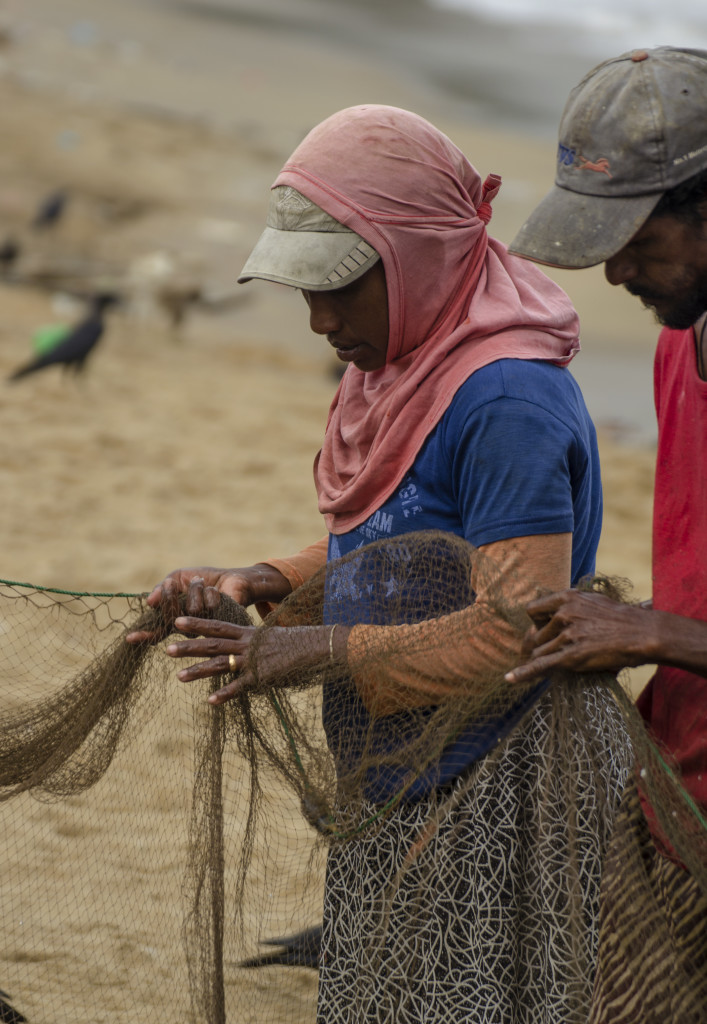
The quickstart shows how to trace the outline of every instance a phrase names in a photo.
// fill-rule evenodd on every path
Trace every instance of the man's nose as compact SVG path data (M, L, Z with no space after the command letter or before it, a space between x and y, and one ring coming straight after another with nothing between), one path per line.
M625 284L634 279L637 275L637 270L636 261L625 248L606 260L604 267L605 277L610 284L615 286Z
M336 309L336 305L331 295L326 292L308 292L308 300L310 315L310 328L314 333L322 335L336 332L341 329L340 318Z

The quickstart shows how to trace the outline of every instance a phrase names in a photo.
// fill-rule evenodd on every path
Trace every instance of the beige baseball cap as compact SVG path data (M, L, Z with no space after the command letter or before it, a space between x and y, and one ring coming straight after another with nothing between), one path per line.
M645 223L665 192L707 167L707 50L661 47L632 51L598 65L571 91L560 124L555 186L537 206L509 246L510 252L547 265L566 268L584 268L603 262L619 251Z
M373 247L291 186L283 185L272 189L265 230L249 256L238 278L240 284L256 278L280 283L304 290L319 291L340 288L362 276L381 257Z

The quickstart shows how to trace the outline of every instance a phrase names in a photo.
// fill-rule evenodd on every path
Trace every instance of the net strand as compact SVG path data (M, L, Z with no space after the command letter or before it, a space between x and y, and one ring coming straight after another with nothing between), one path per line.
M207 705L203 691L188 695L193 721L193 767L181 885L185 906L181 924L191 1021L275 1020L274 1011L246 969L232 977L232 965L245 961L266 932L283 935L283 924L309 912L321 919L325 856L333 874L392 845L395 856L382 879L379 897L355 927L371 930L364 949L373 984L382 986L391 969L391 948L403 950L400 970L411 978L424 969L417 953L418 932L429 916L428 894L443 876L471 806L497 771L503 777L514 750L546 720L536 767L522 754L523 776L537 769L533 801L540 831L535 857L546 847L551 861L560 836L566 852L566 904L562 912L568 964L568 1023L612 1005L617 1021L625 983L603 951L618 927L607 906L638 924L626 938L624 959L631 966L652 934L660 937L664 970L655 981L657 1006L673 1005L675 988L697 1023L707 1005L707 971L693 943L707 937L693 924L689 942L682 934L707 899L707 822L687 792L667 754L655 745L632 701L615 676L558 673L542 700L544 720L535 703L500 734L492 749L449 784L420 798L412 796L470 723L509 714L519 697L498 672L470 694L459 687L445 703L396 717L396 745L388 744L385 719L364 730L326 733L322 716L331 727L332 703L353 700L356 688L341 666L293 652L294 673L284 676L277 690L258 681L258 649L269 630L298 624L321 625L337 586L354 578L389 580L395 571L402 606L368 606L369 621L416 621L422 613L439 621L443 644L468 644L458 632L459 617L447 614L469 599L468 580L479 573L481 554L460 539L428 534L369 546L329 566L282 603L257 630L249 665L256 688L221 706ZM103 789L118 772L118 792L137 799L131 780L139 742L158 712L170 719L187 698L174 692L174 664L160 645L127 645L126 633L143 630L167 637L171 628L141 595L80 593L0 581L0 620L6 635L3 695L9 699L0 724L0 792L14 880L10 886L5 946L26 946L24 918L35 919L31 859L48 839L34 840L26 796L55 801L78 815L77 798L96 789L95 815L105 814ZM595 787L591 815L606 831L606 862L599 951L590 947L581 878L586 854L587 772L604 779L604 736L594 750L598 706L629 739L636 770L628 770L620 809L614 809L604 782ZM282 981L281 1020L311 1019L314 988ZM508 605L500 588L488 601L488 614L501 617L522 633L528 621L521 609ZM75 1006L63 1017L58 1002L36 1020L97 1020L88 995L86 1017L78 1017ZM225 597L212 616L251 625L246 611ZM370 1001L365 989L352 993L352 1011L364 1021ZM26 853L13 854L13 835L27 836ZM147 835L151 833L156 796L147 800ZM386 657L399 663L401 653L392 649L374 668L384 674ZM638 793L649 810L650 832L638 800L631 804L630 793ZM587 988L596 958L598 990ZM135 841L144 833L136 818Z

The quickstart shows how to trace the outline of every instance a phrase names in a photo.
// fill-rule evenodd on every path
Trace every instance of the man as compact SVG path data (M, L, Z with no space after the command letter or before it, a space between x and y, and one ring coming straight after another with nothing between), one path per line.
M707 798L707 51L662 47L628 53L599 65L572 91L561 120L556 185L534 211L510 246L512 252L545 265L579 269L604 262L606 279L640 298L663 326L655 358L655 398L659 430L654 508L652 600L640 606L621 605L601 595L565 591L532 602L527 609L536 624L525 639L528 661L508 674L509 682L526 681L557 667L577 671L610 670L649 663L660 666L638 699L638 706L657 739L675 756L685 786L704 808Z

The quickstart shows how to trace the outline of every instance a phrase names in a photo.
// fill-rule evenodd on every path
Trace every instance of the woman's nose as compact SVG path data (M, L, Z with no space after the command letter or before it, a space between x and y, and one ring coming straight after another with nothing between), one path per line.
M625 248L606 260L604 268L605 276L608 282L615 286L625 284L634 279L637 275L637 270L636 261Z
M340 318L336 309L336 305L331 296L326 292L310 292L306 295L310 313L310 329L317 334L324 335L337 332L341 327Z

